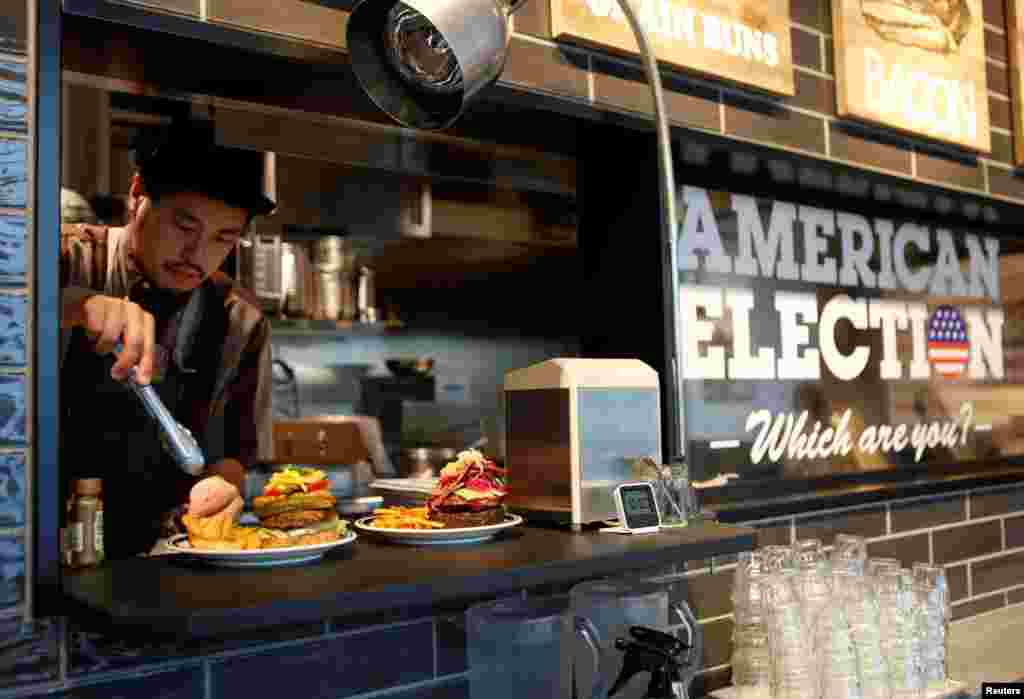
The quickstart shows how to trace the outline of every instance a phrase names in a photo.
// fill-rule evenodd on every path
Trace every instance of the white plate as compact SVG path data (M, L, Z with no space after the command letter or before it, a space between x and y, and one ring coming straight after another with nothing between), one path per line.
M395 479L379 479L369 482L370 489L392 492L405 493L428 496L433 493L439 482L439 478L422 478L418 479L408 478L399 478Z
M195 549L191 547L186 533L172 537L167 544L167 550L173 553L183 554L216 566L225 567L265 567L300 564L320 559L329 550L350 544L358 538L354 532L349 531L346 536L336 541L302 546L234 551Z
M395 543L423 545L479 543L488 540L504 530L523 524L522 516L507 514L504 522L498 524L475 527L435 529L409 529L377 528L370 524L374 517L370 516L357 520L354 525L360 531L384 538Z

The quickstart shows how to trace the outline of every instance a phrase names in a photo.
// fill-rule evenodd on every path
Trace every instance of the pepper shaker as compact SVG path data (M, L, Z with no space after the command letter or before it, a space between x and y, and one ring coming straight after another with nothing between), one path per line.
M104 511L102 496L102 480L97 478L76 479L72 483L72 494L67 503L66 510L66 527L63 533L64 563L71 568L83 568L99 565L105 558L103 517Z

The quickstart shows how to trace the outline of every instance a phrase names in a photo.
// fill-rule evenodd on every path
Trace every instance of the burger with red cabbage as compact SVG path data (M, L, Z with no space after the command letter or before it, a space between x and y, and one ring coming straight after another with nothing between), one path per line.
M505 520L506 511L503 503L508 493L505 469L499 467L476 450L467 450L458 454L457 460L446 465L441 472L438 484L427 503L429 519L443 523L448 528L457 528L483 526L501 523Z

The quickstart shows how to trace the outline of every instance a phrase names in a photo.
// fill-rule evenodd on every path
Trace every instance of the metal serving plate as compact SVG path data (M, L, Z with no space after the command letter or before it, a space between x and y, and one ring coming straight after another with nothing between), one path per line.
M355 528L362 532L399 544L414 545L444 545L480 543L489 540L505 530L522 524L524 520L519 515L507 514L504 522L497 524L477 527L434 529L405 529L379 528L372 526L373 516L361 518L354 523Z
M214 566L238 568L283 566L312 562L321 559L327 551L350 544L356 540L357 535L350 531L346 536L336 541L296 547L233 551L193 549L186 534L177 535L169 540L166 547L169 552L187 556Z

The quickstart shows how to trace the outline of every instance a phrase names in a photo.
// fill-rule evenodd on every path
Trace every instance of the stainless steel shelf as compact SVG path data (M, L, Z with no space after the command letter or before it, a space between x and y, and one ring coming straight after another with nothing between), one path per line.
M404 325L398 322L360 323L337 321L271 319L271 330L275 336L324 336L351 337L374 336L396 333L404 329Z

